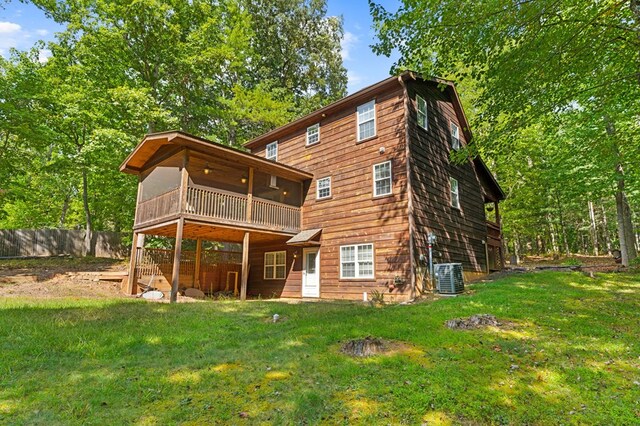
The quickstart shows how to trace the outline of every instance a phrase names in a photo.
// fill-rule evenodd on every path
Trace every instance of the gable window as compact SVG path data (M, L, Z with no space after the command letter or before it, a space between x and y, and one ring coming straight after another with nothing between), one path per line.
M326 178L318 179L317 182L317 199L321 199L330 197L331 195L331 177L324 177Z
M264 259L264 279L270 280L271 279L286 279L286 251L277 251L275 252L265 252Z
M450 190L451 206L458 209L460 208L459 193L459 188L458 181L455 179L450 177Z
M358 129L357 140L360 141L376 136L375 115L375 100L372 101L357 107L357 121Z
M374 278L373 249L373 244L362 244L358 245L340 246L340 278Z
M277 161L278 147L278 142L276 141L266 145L266 156L265 154L266 159L270 160Z
M420 96L416 94L417 106L417 122L419 126L426 130L428 126L427 105L425 100Z
M391 160L383 163L377 164L373 166L374 196L388 195L392 193L392 179Z
M461 149L460 148L459 129L457 125L452 122L450 123L451 131L451 145L452 149L457 150Z
M320 129L319 124L314 124L314 125L307 128L306 139L306 145L311 145L319 142L320 140Z

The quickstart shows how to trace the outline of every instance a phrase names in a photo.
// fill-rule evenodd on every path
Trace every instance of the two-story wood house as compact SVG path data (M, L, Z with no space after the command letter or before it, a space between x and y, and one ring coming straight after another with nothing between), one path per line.
M480 157L458 163L451 161L451 153L471 142L471 133L453 83L434 79L425 80L410 72L391 77L244 144L249 153L224 146L176 131L147 135L123 164L120 170L139 175L139 191L134 230L134 242L142 234L173 236L177 242L170 268L162 269L175 294L179 287L226 288L240 275L240 296L318 297L332 299L361 299L375 289L395 299L406 299L431 286L426 273L427 237L431 231L437 239L434 249L436 262L462 262L467 279L502 267L501 233L498 203L505 195ZM234 265L225 265L224 273L203 274L202 240L240 242L243 248ZM129 291L136 292L136 282L144 278L136 266L143 257L139 244L134 244ZM192 263L184 263L181 239L197 240L196 250L189 254Z

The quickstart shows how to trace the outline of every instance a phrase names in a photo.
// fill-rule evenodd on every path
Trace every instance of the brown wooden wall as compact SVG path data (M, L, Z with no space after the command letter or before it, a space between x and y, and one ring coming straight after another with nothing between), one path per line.
M393 295L408 295L410 276L405 142L404 103L402 88L398 83L390 90L344 107L339 113L323 118L320 122L320 143L306 147L306 126L278 140L278 161L312 173L316 176L309 186L303 207L303 229L322 228L320 259L320 297L336 299L361 299L364 291L370 292L375 289L389 293L387 285L398 275L408 283L403 289L394 289ZM298 258L285 283L264 282L261 278L263 272L254 270L262 267L264 250L252 249L249 292L258 291L265 295L282 288L282 296L301 297L301 268L302 248L289 248L287 260L292 261L289 252L298 251ZM339 274L340 245L373 243L375 255L375 279L355 280L341 280ZM367 102L376 97L377 137L357 143L356 123L356 107ZM392 160L393 195L373 199L373 165ZM332 198L316 201L316 179L331 176ZM255 154L264 155L264 145L253 150ZM380 153L380 147L384 147L384 153Z
M434 83L414 81L407 84L410 100L410 112L408 121L412 163L411 176L416 231L414 239L416 261L420 254L428 255L427 236L429 231L433 231L438 239L435 248L435 262L461 262L466 272L483 272L486 267L486 251L482 241L487 239L487 230L485 221L484 200L479 175L471 161L458 165L450 163L450 120L460 128L460 139L466 143L463 127L455 113L450 88L443 92ZM421 95L428 103L428 130L423 129L416 124L416 93ZM459 181L459 196L461 208L457 210L451 206L449 176Z
M288 238L284 238L267 243L253 244L250 241L249 257L250 271L247 292L250 296L260 296L264 298L279 297L290 297L292 298L301 297L302 263L302 248L287 246L285 243ZM287 273L287 278L283 280L264 280L264 252L280 251L286 250ZM293 256L297 253L297 257Z

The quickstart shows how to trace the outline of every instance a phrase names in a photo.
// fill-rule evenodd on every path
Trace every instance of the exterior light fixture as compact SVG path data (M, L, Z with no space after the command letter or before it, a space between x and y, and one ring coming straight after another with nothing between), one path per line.
M212 170L211 169L208 164L208 162L203 170L204 174L206 175L210 174Z
M284 196L288 195L288 193L285 189L285 191L283 191L283 195L286 195Z
M241 180L242 183L245 184L247 183L247 179L246 177L242 177Z

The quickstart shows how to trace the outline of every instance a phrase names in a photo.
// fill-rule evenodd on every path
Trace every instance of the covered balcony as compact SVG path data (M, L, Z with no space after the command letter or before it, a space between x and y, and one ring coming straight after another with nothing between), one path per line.
M134 227L134 244L129 289L132 293L136 293L136 277L141 276L136 269L136 260L141 249L140 236L153 235L176 238L173 252L172 295L173 300L180 284L181 242L186 239L197 241L198 252L202 240L239 243L243 243L242 264L242 288L244 296L248 274L247 253L250 239L254 242L285 241L301 231L301 208L312 174L232 148L180 132L166 132L146 136L122 164L121 171L138 175L138 191Z

